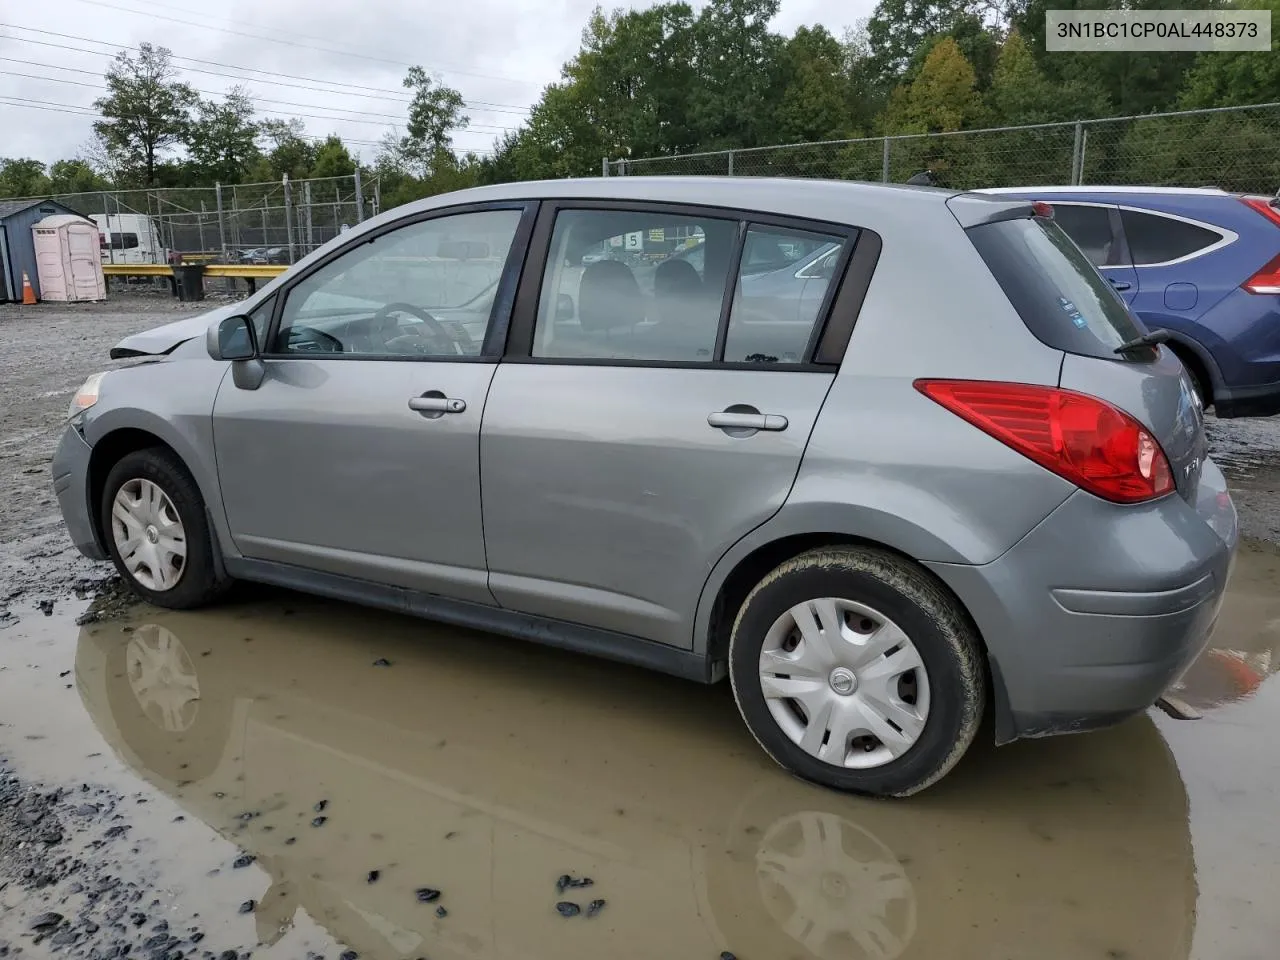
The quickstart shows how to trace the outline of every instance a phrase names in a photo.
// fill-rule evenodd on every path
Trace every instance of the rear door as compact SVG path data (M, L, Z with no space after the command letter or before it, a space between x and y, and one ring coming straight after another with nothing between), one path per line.
M968 229L969 236L1031 332L1048 345L1066 352L1059 386L1105 399L1144 423L1166 453L1179 492L1193 504L1206 451L1202 414L1179 359L1164 345L1118 353L1115 348L1147 331L1054 221L1036 217L998 222Z
M1207 269L1206 255L1232 242L1236 235L1213 225L1163 212L1122 207L1119 212L1129 259L1141 282L1139 294L1132 306L1151 326L1168 327L1183 332L1205 311L1239 286L1239 277L1233 271Z
M1132 303L1139 292L1139 276L1125 253L1118 208L1115 204L1086 202L1059 201L1052 203L1055 221L1080 248L1087 258L1103 275L1126 303Z
M852 228L640 203L544 204L525 271L506 357L493 378L481 438L484 522L491 591L502 606L688 648L697 598L711 568L729 546L778 510L790 491L809 435L839 363L821 363L820 335L858 235ZM811 281L793 280L786 295L773 289L758 298L743 278L742 249L765 242L795 249L815 243L837 243L843 252L822 297L801 311ZM702 254L691 268L676 243L701 245ZM604 246L606 259L582 258Z

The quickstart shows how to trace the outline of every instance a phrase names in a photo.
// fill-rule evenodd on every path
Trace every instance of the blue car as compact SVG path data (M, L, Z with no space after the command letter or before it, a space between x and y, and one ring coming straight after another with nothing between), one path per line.
M1280 414L1280 198L1236 194L1210 188L1134 187L1055 187L999 188L983 191L1051 203L1055 219L1108 280L1148 329L1168 331L1169 345L1186 367L1205 407L1213 405L1219 418Z

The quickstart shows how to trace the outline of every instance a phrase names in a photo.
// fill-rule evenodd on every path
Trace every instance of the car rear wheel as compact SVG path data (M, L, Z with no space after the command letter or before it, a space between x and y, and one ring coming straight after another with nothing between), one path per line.
M967 750L979 727L986 702L986 679L979 637L958 602L921 567L886 551L868 548L833 548L810 551L782 564L757 585L738 612L730 643L730 675L738 707L755 738L779 764L804 778L834 788L873 795L903 797L919 792L946 774Z
M156 605L176 609L187 609L207 605L224 591L229 582L217 574L213 556L213 544L204 503L194 480L177 457L165 450L154 448L136 451L123 457L108 473L101 503L102 528L111 558L126 583L143 598Z

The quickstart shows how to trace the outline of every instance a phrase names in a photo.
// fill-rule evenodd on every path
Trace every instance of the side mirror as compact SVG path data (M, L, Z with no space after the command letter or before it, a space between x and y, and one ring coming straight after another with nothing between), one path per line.
M575 317L575 304L572 296L565 294L560 294L558 298L555 319L558 322L572 321Z
M210 329L207 344L212 359L232 361L255 359L260 352L252 322L247 316L235 315L224 319Z

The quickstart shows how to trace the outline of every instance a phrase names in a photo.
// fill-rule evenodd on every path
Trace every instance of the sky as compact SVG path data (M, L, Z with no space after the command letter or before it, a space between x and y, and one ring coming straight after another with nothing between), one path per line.
M102 74L116 51L147 41L170 48L186 82L213 99L238 83L247 86L260 116L304 116L308 135L320 137L336 131L364 160L371 160L382 135L403 123L408 95L400 86L407 66L418 63L464 94L471 126L454 137L458 148L486 152L504 128L516 128L546 85L558 78L561 65L578 51L581 32L597 0L221 0L216 5L184 0L29 0L0 6L0 157L32 157L47 163L82 154L92 135L92 101L102 95ZM874 0L784 0L773 29L789 35L798 25L821 23L837 36L873 9ZM603 6L649 6L642 0L620 1Z

